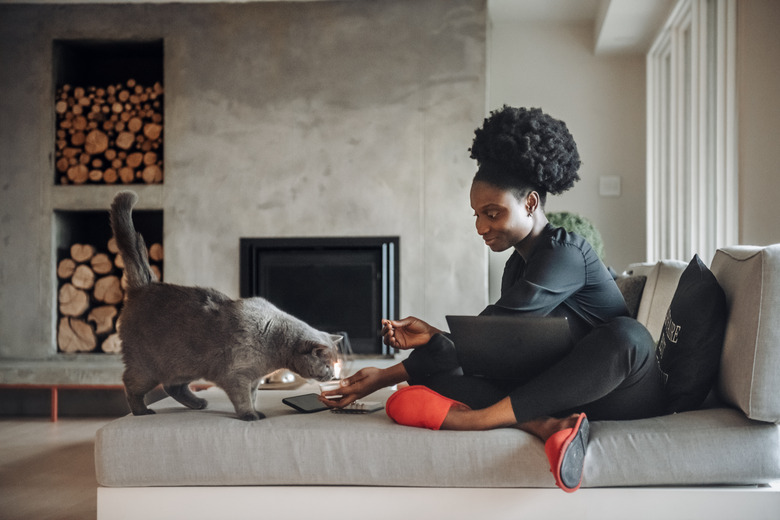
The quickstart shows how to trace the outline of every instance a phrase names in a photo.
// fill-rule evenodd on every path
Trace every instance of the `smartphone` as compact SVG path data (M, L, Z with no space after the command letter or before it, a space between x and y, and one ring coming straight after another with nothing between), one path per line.
M287 405L303 413L311 413L325 410L329 408L318 400L318 394L314 393L310 393L287 398L283 398L282 402Z

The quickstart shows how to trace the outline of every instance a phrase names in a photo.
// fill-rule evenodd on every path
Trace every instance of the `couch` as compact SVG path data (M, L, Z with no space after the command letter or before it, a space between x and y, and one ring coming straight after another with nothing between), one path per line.
M95 456L99 519L140 518L372 518L617 518L776 518L780 505L780 329L780 244L766 247L739 246L720 249L709 266L726 294L728 314L716 388L701 409L646 419L627 421L592 421L581 490L569 495L555 488L541 440L513 428L476 432L432 431L395 425L383 411L360 415L337 414L327 411L303 415L282 404L284 396L318 391L314 383L292 390L265 390L258 392L257 405L268 417L256 422L238 421L224 392L214 387L199 394L210 400L207 410L190 411L169 398L154 404L156 415L118 418L96 432ZM658 338L685 262L663 261L629 267L622 285L638 319ZM387 400L392 388L368 396L366 400Z

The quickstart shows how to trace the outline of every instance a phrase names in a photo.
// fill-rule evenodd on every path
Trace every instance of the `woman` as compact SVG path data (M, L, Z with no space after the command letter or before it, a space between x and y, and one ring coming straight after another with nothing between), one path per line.
M549 224L543 210L547 195L566 192L578 179L580 160L575 143L565 124L536 109L504 107L485 120L482 128L476 130L470 156L479 163L470 195L477 231L493 252L515 248L504 269L500 299L481 313L567 316L575 343L570 354L529 381L510 382L464 376L458 365L452 341L441 331L414 316L395 321L383 320L384 343L397 349L414 349L406 360L387 369L365 368L343 381L340 390L322 393L322 401L339 408L383 387L407 381L412 385L394 393L387 403L387 414L400 424L437 429L470 430L516 427L543 440L557 485L569 493L579 488L589 427L586 419L633 419L663 413L662 379L654 358L654 340L643 326L629 317L622 295L607 270L585 239ZM338 401L327 398L337 394L345 396Z

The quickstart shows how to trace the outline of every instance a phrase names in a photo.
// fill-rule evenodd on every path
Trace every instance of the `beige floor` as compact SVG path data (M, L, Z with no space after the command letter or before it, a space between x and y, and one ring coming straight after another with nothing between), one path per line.
M95 432L113 418L65 418L52 423L46 418L0 418L0 516L4 520L22 519L27 520L88 520L96 518L96 483L93 452Z

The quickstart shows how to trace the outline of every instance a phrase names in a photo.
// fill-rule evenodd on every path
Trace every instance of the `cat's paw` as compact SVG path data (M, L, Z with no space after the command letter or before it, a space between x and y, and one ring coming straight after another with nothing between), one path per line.
M248 412L243 414L239 416L240 419L246 421L253 421L262 419L266 417L264 413L254 411L252 412Z
M208 401L204 399L198 399L194 401L191 404L190 408L197 410L201 410L207 408L208 404Z
M146 415L152 415L156 413L154 410L148 408L140 411L132 411L133 415L139 416Z

